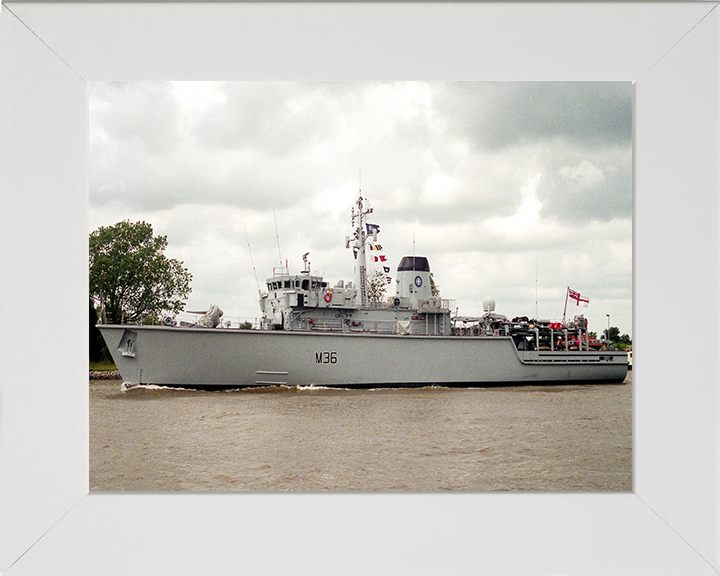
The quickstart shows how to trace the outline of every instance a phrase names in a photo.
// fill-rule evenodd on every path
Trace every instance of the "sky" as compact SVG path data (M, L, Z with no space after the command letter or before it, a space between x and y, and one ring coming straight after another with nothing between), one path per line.
M483 298L492 297L500 314L561 320L568 287L590 299L587 309L568 301L567 316L586 315L590 330L600 334L609 324L632 337L632 83L621 82L93 82L89 90L89 231L125 220L150 222L156 235L168 236L167 256L180 260L193 276L187 310L205 310L216 303L229 319L252 320L259 318L258 293L277 265L287 262L293 274L303 269L302 255L308 252L312 270L331 282L353 280L355 262L344 238L351 233L350 212L360 188L374 210L368 221L380 225L379 240L394 275L402 255L427 255L436 285L461 316L481 316Z

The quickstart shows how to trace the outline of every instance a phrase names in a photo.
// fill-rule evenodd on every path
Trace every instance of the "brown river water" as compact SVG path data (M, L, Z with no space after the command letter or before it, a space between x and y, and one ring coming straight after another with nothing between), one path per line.
M488 388L430 388L357 390L285 387L212 392L144 387L125 390L119 380L90 380L90 488L94 491L554 491L628 491L632 489L632 371L622 385L544 386Z

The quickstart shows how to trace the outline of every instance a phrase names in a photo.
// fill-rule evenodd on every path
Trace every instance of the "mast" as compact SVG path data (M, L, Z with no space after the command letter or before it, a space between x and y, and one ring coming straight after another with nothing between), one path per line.
M360 292L360 306L363 307L367 306L367 273L366 250L366 241L368 236L368 232L366 228L366 216L373 211L366 199L362 198L361 189L359 189L359 194L355 205L352 209L353 242L352 247L358 262L358 284Z

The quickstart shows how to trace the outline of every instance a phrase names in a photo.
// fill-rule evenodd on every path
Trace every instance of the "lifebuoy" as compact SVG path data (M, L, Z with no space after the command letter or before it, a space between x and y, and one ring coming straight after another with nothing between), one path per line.
M325 293L324 298L325 302L330 303L332 299L332 291L329 291Z

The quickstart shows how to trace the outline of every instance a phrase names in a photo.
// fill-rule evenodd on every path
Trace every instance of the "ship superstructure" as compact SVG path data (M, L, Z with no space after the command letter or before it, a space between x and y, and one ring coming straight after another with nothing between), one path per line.
M436 335L451 335L452 329L450 301L432 295L429 261L423 256L404 256L397 269L396 295L381 301L369 299L367 249L369 241L377 244L377 227L367 223L366 216L373 211L364 198L359 197L352 211L353 237L346 237L346 248L352 249L357 271L355 282L341 280L332 285L319 276L312 274L305 254L303 270L298 274L290 274L287 267L274 268L274 275L266 281L267 292L261 295L260 308L262 313L261 328L275 330L356 333Z

